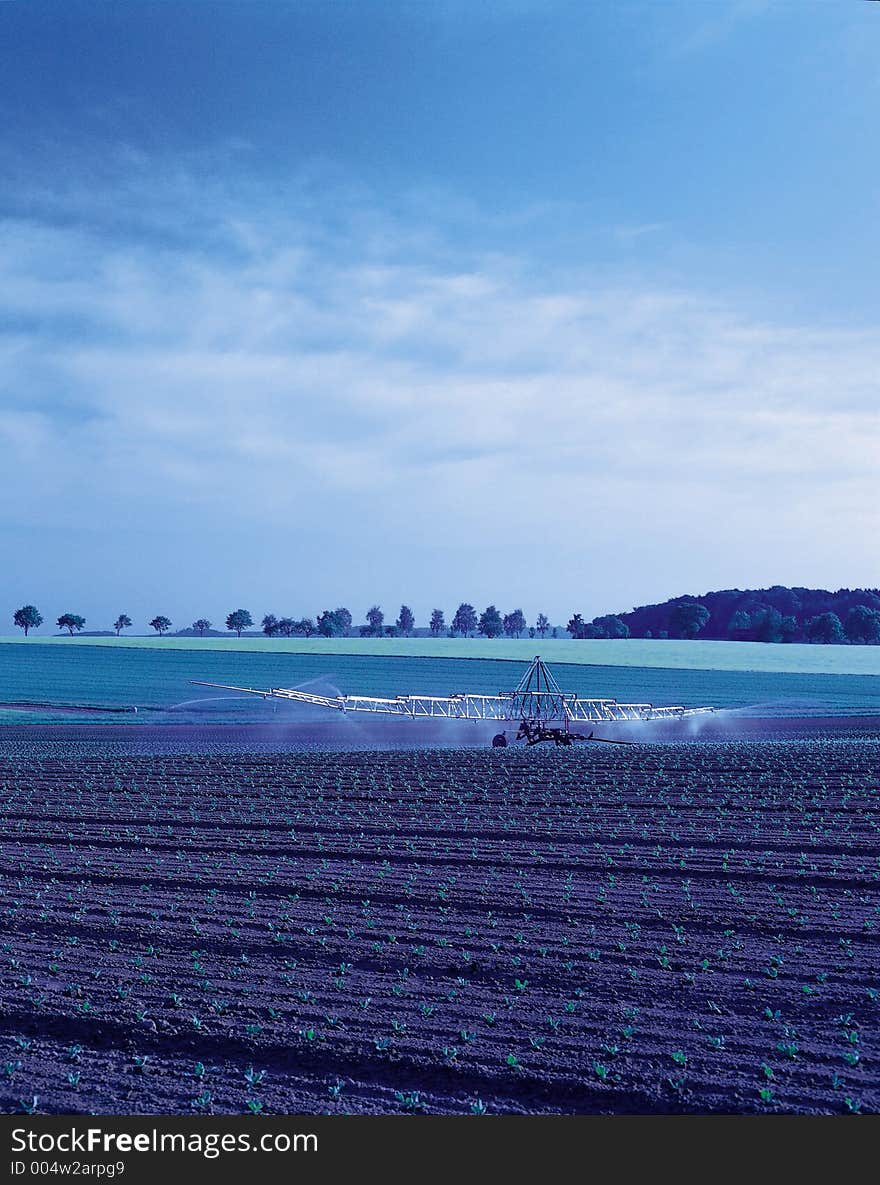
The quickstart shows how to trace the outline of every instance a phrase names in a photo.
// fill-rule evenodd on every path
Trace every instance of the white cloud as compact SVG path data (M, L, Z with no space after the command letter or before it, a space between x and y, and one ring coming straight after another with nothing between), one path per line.
M358 208L333 241L313 210L214 202L176 178L171 189L184 204L180 221L195 228L190 245L91 227L80 218L7 221L0 236L0 320L11 328L0 340L3 462L0 488L9 521L32 527L99 521L107 530L172 521L207 530L221 522L268 530L320 519L338 544L371 530L405 542L423 541L427 527L439 547L504 528L567 549L574 528L587 552L614 533L631 547L666 547L671 572L704 548L707 572L723 572L726 552L792 582L844 549L855 572L878 526L876 460L880 453L875 377L880 371L880 333L765 323L713 295L582 279L561 285L527 280L517 258L463 261L419 249L420 233ZM169 207L162 189L143 215ZM785 531L767 542L769 517Z
M775 4L770 0L725 0L725 3L712 3L696 6L696 18L686 34L675 44L673 52L678 57L702 52L724 42L738 31L741 26L767 14Z

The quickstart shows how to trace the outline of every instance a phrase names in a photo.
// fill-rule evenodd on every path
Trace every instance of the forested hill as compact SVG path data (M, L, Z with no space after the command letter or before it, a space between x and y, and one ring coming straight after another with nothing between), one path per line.
M618 616L633 637L696 637L712 639L753 640L772 642L797 641L835 643L880 644L880 589L840 589L835 592L797 587L774 586L757 590L725 590L675 598L660 604L642 606Z

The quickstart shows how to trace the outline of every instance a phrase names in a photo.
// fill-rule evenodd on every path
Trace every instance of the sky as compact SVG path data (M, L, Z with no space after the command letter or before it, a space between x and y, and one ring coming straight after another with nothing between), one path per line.
M492 604L560 622L723 587L880 585L880 390L880 219L876 115L880 98L880 5L860 0L144 0L0 0L0 618L34 602L47 620L76 611L99 629L126 611L139 629L158 612L182 626L203 615L219 623L233 607L300 617L345 604L359 623L374 602L392 619L405 601L424 625L432 608Z

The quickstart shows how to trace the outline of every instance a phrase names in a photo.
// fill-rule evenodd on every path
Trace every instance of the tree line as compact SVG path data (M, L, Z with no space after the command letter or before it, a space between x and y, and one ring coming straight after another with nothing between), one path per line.
M595 618L588 623L577 613L568 621L567 630L573 638L648 638L705 639L775 643L798 642L826 644L880 644L880 589L841 589L834 592L796 587L774 586L759 590L723 590L695 596L678 597L662 603L638 607L632 611Z
M26 605L13 612L13 623L28 636L30 630L37 628L45 622L40 612L34 605ZM66 630L71 636L83 631L87 623L84 616L68 612L60 615L56 620L56 625L59 629ZM238 636L253 624L250 614L245 610L232 611L226 618L226 629L238 632ZM166 615L157 615L147 624L160 635L167 633L174 623ZM112 627L117 635L134 624L132 620L127 614L121 613L115 620ZM213 627L208 619L199 619L192 624L192 630L202 635Z
M533 626L528 626L523 611L519 608L503 614L492 604L479 615L471 603L461 603L447 626L443 609L433 609L427 628L432 636L471 637L478 635L490 638L502 636L520 638L526 631L530 637L544 637L552 630L547 616L540 612ZM260 627L264 636L345 637L353 634L353 617L348 608L324 609L316 618L264 615ZM404 603L395 621L386 623L382 609L376 604L367 610L365 623L356 628L360 637L410 637L417 626L413 611ZM27 635L45 622L40 612L34 605L25 605L13 613L13 623ZM225 619L225 629L241 637L242 633L254 628L254 621L248 609L239 608L230 612ZM56 618L56 626L72 636L85 630L86 620L82 615L68 612ZM147 623L160 637L171 630L173 623L166 615L158 615ZM215 629L210 619L198 618L189 628L177 633L193 633L203 636ZM132 619L125 613L118 615L112 627L117 636L133 625ZM558 636L555 627L551 636Z
M580 612L572 615L565 629L573 639L671 638L880 645L880 590L865 589L829 591L775 586L761 590L727 590L683 597L617 614L606 614L587 621ZM266 637L409 637L416 630L416 619L410 607L403 603L395 620L387 622L381 606L373 605L367 610L364 623L355 628L351 612L345 607L324 610L314 618L264 615L259 628ZM444 609L432 610L426 628L433 637L541 637L560 633L542 612L530 626L520 608L502 614L493 603L479 613L471 603L462 602L447 625ZM15 611L12 621L26 634L43 624L43 617L34 605L26 605ZM255 628L250 611L239 607L225 617L225 629L238 635ZM86 627L84 616L67 612L57 618L56 626L74 636ZM201 617L179 633L204 635L215 630L211 621ZM148 624L160 637L170 631L173 623L166 615L157 615ZM131 617L123 613L112 624L117 636L133 625Z

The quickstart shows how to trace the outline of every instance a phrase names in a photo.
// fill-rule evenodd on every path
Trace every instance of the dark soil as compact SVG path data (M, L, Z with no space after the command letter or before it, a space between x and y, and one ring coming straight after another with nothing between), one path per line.
M879 750L875 723L849 719L845 728L823 732L818 722L746 721L752 740L542 748L317 752L233 729L8 728L0 744L0 930L0 1110L97 1113L680 1112L876 1112L880 1103ZM761 724L792 738L769 742Z
M488 722L403 720L322 713L319 719L310 713L305 721L280 723L154 724L51 723L0 726L0 753L18 750L27 754L56 751L61 754L91 751L112 754L190 753L320 751L355 751L486 748L503 724ZM698 741L813 740L880 740L880 716L764 716L733 710L676 721L631 722L581 726L577 729L611 739L635 739L646 745ZM512 748L517 726L511 723L506 732Z

